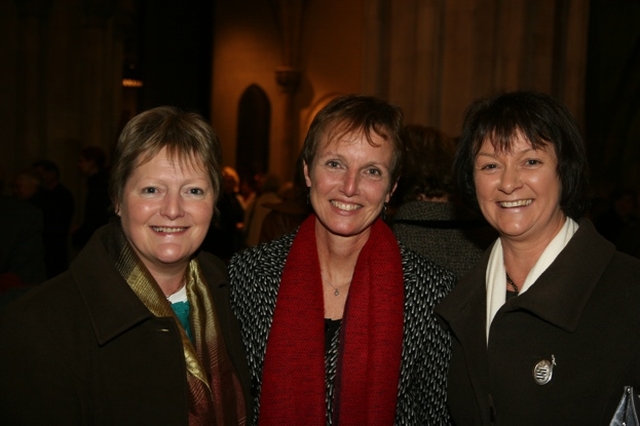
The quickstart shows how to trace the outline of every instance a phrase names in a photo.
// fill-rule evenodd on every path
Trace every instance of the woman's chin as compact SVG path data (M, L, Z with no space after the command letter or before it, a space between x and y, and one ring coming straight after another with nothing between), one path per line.
M190 253L180 250L165 250L160 252L156 253L155 258L155 263L167 266L170 266L182 264L188 261L190 257Z

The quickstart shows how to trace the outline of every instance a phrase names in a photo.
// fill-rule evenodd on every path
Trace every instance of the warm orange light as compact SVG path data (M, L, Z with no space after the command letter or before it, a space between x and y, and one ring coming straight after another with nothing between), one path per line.
M143 82L141 80L131 79L126 79L126 78L122 80L122 85L125 87L131 87L138 88L143 86Z

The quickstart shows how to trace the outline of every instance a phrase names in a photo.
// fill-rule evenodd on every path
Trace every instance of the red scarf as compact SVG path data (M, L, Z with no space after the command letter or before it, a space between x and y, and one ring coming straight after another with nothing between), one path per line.
M403 331L404 286L400 250L392 231L382 220L376 220L371 228L371 235L359 255L350 288L341 327L340 350L335 388L334 420L336 425L392 425L394 421L400 372ZM271 329L268 339L263 371L259 425L326 425L324 321L323 290L315 236L315 216L311 215L301 226L295 238L284 268Z

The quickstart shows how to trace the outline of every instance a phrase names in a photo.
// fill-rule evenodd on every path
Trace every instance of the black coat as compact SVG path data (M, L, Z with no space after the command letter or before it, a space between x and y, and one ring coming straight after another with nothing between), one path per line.
M591 222L583 219L577 232L550 266L527 292L508 301L497 313L491 325L489 342L487 347L485 328L486 308L485 273L489 257L489 249L479 263L435 310L451 329L453 343L448 386L449 405L453 420L458 425L506 425L608 425L627 384L640 389L640 261L615 251L614 247L596 232ZM540 360L556 362L550 383L540 385L534 381L533 368Z
M188 393L187 374L179 329L174 319L154 317L122 278L105 249L102 238L106 233L107 226L99 230L71 264L70 270L38 287L22 298L9 305L0 318L0 424L137 425L188 425ZM248 370L237 323L229 308L227 273L220 260L208 254L202 253L197 257L203 274L210 288L227 349L243 386L248 413L252 413Z

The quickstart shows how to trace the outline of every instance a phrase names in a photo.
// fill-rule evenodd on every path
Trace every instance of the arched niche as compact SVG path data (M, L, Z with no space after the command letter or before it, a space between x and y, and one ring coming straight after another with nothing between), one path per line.
M238 104L238 125L236 151L236 167L240 176L251 176L268 172L269 168L269 140L271 120L271 105L265 91L257 85L251 84L243 93Z

